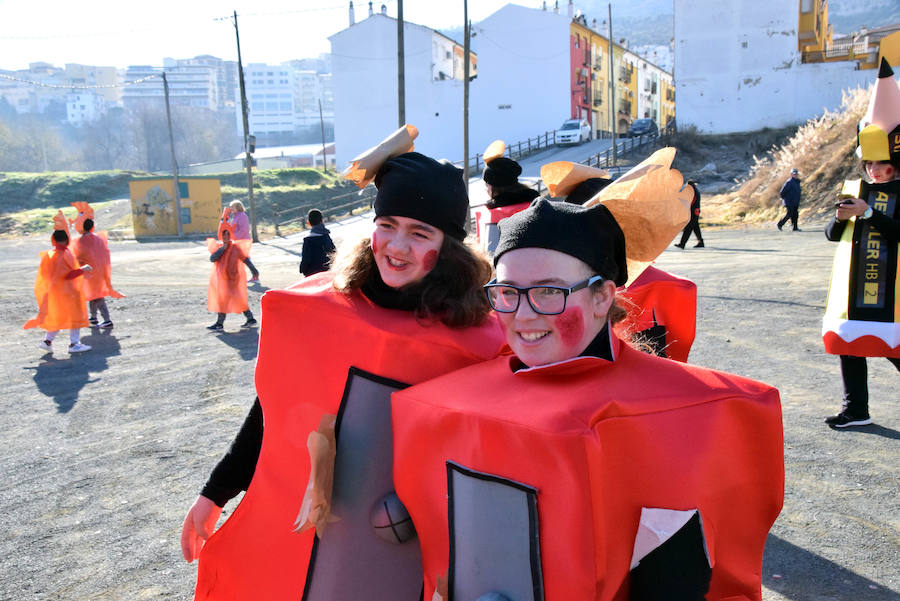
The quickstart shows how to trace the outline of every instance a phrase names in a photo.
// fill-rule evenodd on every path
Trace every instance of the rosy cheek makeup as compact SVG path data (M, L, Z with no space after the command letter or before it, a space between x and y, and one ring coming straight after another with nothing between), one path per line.
M437 262L438 258L438 251L434 250L430 250L425 254L423 262L423 266L426 271L431 271L435 266Z
M579 307L569 307L566 311L555 318L554 325L565 345L572 346L580 342L584 334L585 329L582 312Z

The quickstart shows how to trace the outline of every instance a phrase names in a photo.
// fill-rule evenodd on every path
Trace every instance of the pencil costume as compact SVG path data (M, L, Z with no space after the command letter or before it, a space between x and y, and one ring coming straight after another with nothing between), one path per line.
M224 330L224 320L227 313L243 313L246 319L242 327L251 327L258 324L249 308L246 275L243 266L244 259L249 255L250 240L233 240L234 226L228 221L232 210L226 207L223 211L216 239L207 238L207 244L210 254L210 260L214 265L209 281L208 294L208 310L218 314L217 321L206 329L214 331Z
M72 202L79 211L78 217L69 223L83 234L72 242L72 251L80 264L88 264L92 266L92 271L84 274L82 285L84 296L87 301L90 315L89 320L90 325L106 329L113 327L105 297L124 298L124 295L114 289L111 283L111 263L107 231L95 232L95 224L93 220L93 211L87 202ZM104 321L98 322L98 311Z
M40 252L40 264L34 286L34 293L38 308L38 315L24 323L24 329L41 328L47 332L39 346L43 351L52 352L52 343L60 329L70 329L70 338L69 353L87 352L91 347L80 342L80 328L88 326L87 312L82 288L83 274L90 271L91 265L80 265L74 254L68 249L69 239L65 217L60 210L54 218L54 231L51 238L54 249Z

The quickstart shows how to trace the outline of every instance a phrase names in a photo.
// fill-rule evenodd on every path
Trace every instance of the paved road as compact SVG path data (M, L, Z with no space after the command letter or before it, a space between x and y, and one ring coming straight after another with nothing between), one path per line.
M116 326L111 332L84 330L84 339L95 350L72 358L62 351L46 357L36 346L41 334L20 327L35 311L31 288L43 239L0 240L0 314L3 396L0 400L2 438L0 510L5 519L0 544L0 599L73 600L188 599L197 569L181 560L178 544L181 520L207 475L235 433L253 399L253 371L258 340L256 331L240 331L238 316L229 316L223 334L210 334L203 328L214 319L205 310L206 284L210 268L203 242L113 243L114 285L129 296L109 303ZM821 420L839 407L840 379L837 359L823 352L819 331L834 245L826 241L820 230L806 224L799 234L767 229L706 230L707 249L663 252L657 266L693 279L699 287L698 331L690 362L760 379L780 388L783 404L787 482L784 508L770 535L762 568L764 601L896 601L900 596L900 409L897 372L885 360L870 361L869 375L874 425L849 431L830 431ZM263 285L251 289L251 306L256 312L264 289L283 287L298 279L299 240L294 237L254 245L253 258L261 270ZM349 243L370 227L368 217L334 227L335 238Z

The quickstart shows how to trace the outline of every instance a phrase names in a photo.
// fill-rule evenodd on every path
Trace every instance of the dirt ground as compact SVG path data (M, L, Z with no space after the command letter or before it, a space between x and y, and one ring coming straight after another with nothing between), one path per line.
M0 408L3 426L0 503L2 519L0 599L90 600L191 599L196 568L182 560L178 543L182 518L209 472L234 435L254 397L253 374L258 338L256 330L239 330L240 316L228 316L225 333L212 335L203 328L214 320L205 310L206 285L210 267L202 241L145 243L113 242L114 286L128 296L109 303L115 326L111 331L83 330L83 340L95 350L72 358L65 352L66 336L62 332L51 357L37 348L41 333L20 327L36 311L31 290L43 238L0 240L0 263L5 267L0 289L2 376L5 391ZM873 426L830 431L821 420L839 408L841 388L838 359L823 352L820 326L834 245L826 241L818 225L802 224L802 233L780 232L770 225L764 229L707 229L705 249L668 250L659 259L660 268L691 278L699 287L698 332L690 362L761 379L780 388L783 404L787 480L784 508L769 537L762 571L765 601L896 600L900 597L900 418L897 373L886 360L870 360L869 377ZM262 286L251 287L251 308L258 313L260 295L267 289L286 286L298 278L299 239L278 239L254 246L253 258L262 273ZM337 238L354 239L366 221L334 229Z

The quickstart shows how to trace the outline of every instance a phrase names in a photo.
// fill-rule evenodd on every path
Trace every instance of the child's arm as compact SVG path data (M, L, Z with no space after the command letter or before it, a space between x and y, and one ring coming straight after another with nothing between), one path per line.
M226 248L226 245L222 245L215 251L211 254L209 260L212 262L217 262L222 256Z
M72 270L65 276L64 280L70 280L82 275L92 270L92 266L85 264L80 268Z

